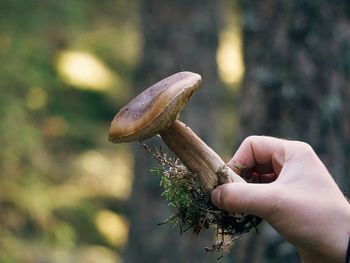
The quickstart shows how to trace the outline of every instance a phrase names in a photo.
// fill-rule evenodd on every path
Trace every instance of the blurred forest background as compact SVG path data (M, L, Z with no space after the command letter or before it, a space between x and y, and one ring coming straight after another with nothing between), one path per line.
M203 247L211 244L214 235L210 232L195 238L190 232L180 236L178 229L168 225L156 226L173 213L160 197L159 178L150 175L148 170L157 165L138 144L111 145L107 139L109 125L116 112L133 96L160 79L182 70L194 71L203 75L203 87L193 98L181 118L227 161L245 137L252 134L262 134L307 141L313 146L346 194L350 191L350 45L350 2L345 0L322 1L314 0L281 1L273 0L170 1L152 0L79 0L75 1L37 0L0 0L0 263L61 262L216 262L217 255L205 254ZM301 262L291 245L287 243L269 226L264 224L259 227L259 235L253 231L237 242L230 253L218 262ZM156 146L162 143L158 140L149 140L148 144Z

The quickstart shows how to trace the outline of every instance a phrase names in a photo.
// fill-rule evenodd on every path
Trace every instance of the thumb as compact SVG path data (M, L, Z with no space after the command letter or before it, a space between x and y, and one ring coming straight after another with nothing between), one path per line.
M266 219L274 210L276 202L276 195L274 189L271 184L262 184L242 183L236 182L234 183L229 183L219 186L213 190L211 197L213 204L219 208L228 211L228 212L253 214L261 217Z

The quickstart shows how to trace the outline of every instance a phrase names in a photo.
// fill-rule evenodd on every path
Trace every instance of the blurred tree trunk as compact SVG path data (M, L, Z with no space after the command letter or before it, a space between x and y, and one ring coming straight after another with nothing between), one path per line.
M350 86L350 2L346 0L326 1L307 1L303 0L291 1L264 0L260 1L247 0L242 2L244 22L244 40L246 73L241 101L241 110L242 138L252 134L261 134L306 141L312 145L345 193L349 194L350 170ZM269 240L258 239L253 246L248 248L241 254L245 254L239 262L298 262L299 260L288 246L271 230L262 229L271 234ZM267 245L267 250L258 252L257 248ZM248 255L255 255L254 259L248 259Z
M181 115L181 119L200 135L209 144L214 146L216 142L218 117L220 96L223 91L220 86L217 74L215 56L218 43L219 17L218 2L207 0L188 1L184 0L175 1L149 0L142 1L141 12L141 21L144 39L144 48L142 60L136 74L136 81L137 93L165 77L182 70L192 71L201 74L204 82L201 90L193 96L188 106ZM128 211L131 227L128 246L125 251L124 256L126 262L213 262L213 256L206 254L203 247L212 243L211 234L198 238L187 232L180 236L179 230L169 225L157 226L157 224L172 214L164 201L160 196L159 178L150 175L149 170L157 166L151 158L140 146L135 144L135 179L133 191L128 207ZM159 145L160 141L155 139L147 141L148 144Z

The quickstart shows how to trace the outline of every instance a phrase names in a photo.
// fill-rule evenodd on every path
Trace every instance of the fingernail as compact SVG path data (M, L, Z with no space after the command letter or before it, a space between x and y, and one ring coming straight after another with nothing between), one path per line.
M218 188L217 188L213 190L211 196L212 203L216 206L219 207L221 202L221 193L222 191Z

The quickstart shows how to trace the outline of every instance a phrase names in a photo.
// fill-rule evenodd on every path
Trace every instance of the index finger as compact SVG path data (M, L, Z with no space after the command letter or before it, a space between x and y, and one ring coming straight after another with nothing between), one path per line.
M288 142L289 141L266 136L250 136L245 139L228 164L232 169L236 170L237 166L244 167L250 169L254 168L256 172L263 173L268 173L272 172L278 175L281 170L284 162L285 156L285 147Z

